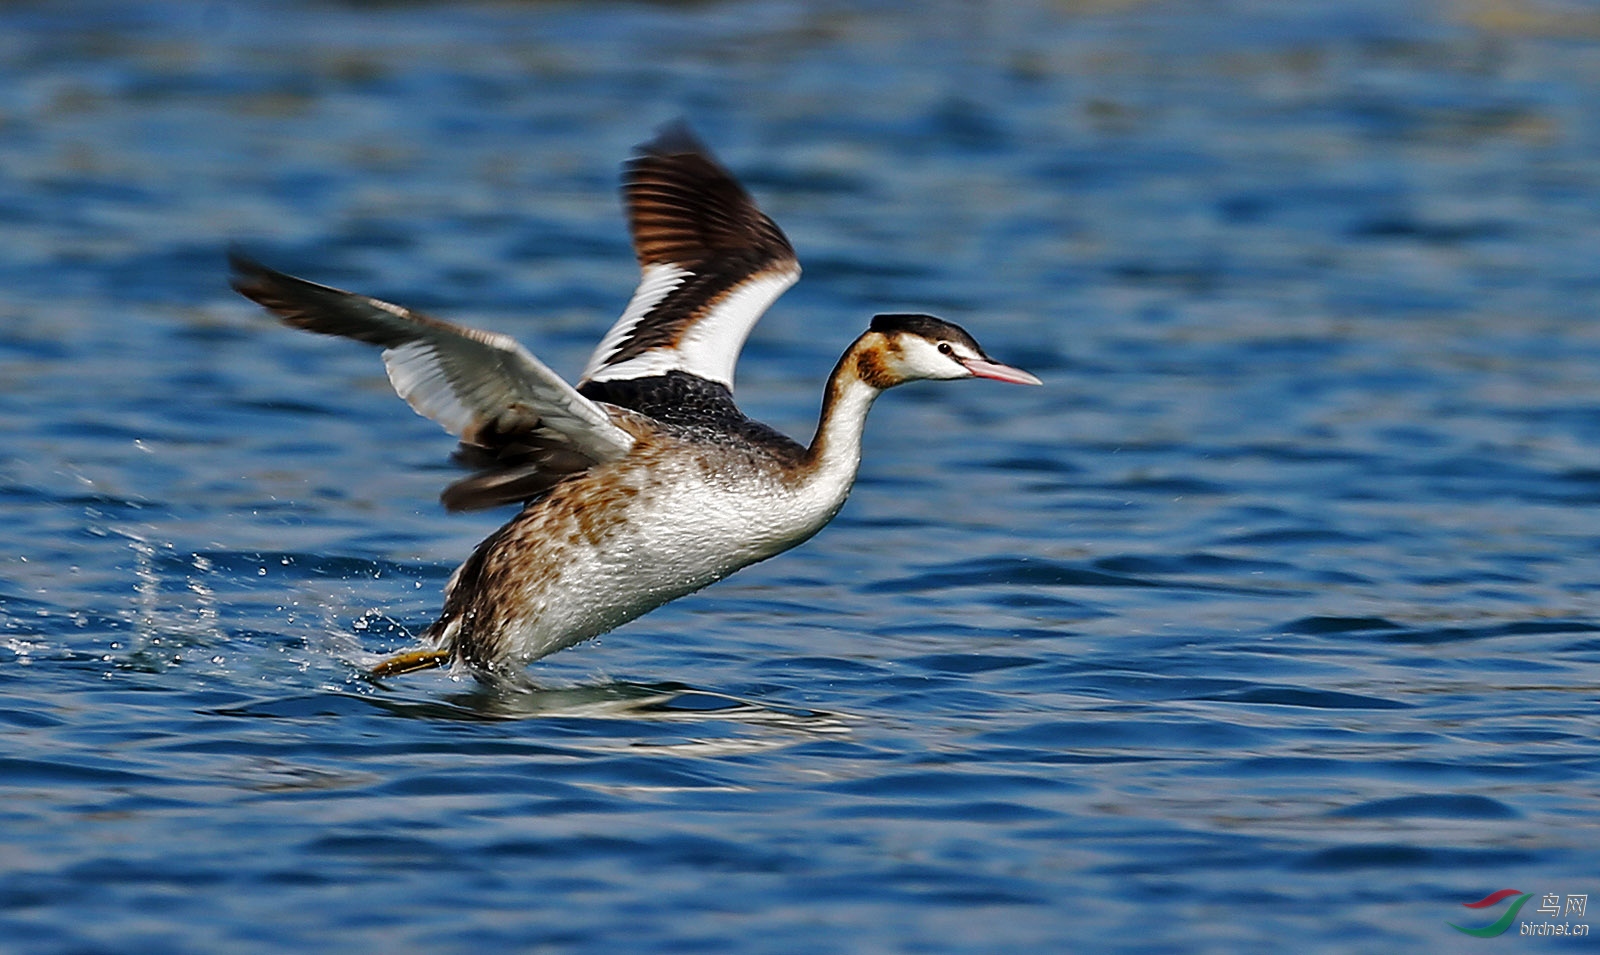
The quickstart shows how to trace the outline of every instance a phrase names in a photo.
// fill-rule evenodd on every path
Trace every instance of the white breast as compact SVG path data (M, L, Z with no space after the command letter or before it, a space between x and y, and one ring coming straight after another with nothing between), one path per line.
M626 507L623 517L598 547L583 543L563 551L559 573L524 593L518 603L523 612L506 628L512 654L523 661L532 660L607 631L665 603L713 583L743 567L775 555L806 540L827 524L842 505L850 485L789 484L774 473L739 469L733 474L705 476L698 467L674 468L671 479L657 472Z

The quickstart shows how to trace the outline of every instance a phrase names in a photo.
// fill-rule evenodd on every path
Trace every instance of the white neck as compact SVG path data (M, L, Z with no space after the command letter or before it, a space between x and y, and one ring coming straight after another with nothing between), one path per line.
M842 359L829 380L817 430L806 456L807 482L831 497L834 511L843 504L855 480L861 459L863 433L868 412L881 390L863 381L857 372L853 348Z

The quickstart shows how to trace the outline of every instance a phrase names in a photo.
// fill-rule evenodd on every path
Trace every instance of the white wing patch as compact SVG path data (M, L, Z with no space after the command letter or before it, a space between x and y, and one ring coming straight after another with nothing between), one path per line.
M392 387L412 408L464 440L472 441L475 429L493 423L503 432L537 427L598 461L619 458L633 446L634 438L614 424L602 409L581 396L509 336L474 331L468 339L482 348L458 351L460 340L418 339L382 352Z
M668 295L693 274L678 266L666 263L649 264L643 268L641 281L622 315L598 344L582 374L581 381L614 379L620 377L636 377L636 375L618 375L602 372L611 356L615 354L644 318Z
M502 442L523 432L547 447L569 449L592 463L614 460L626 454L636 442L630 433L617 425L606 410L583 396L509 336L440 321L381 300L305 281L267 268L236 253L232 257L235 289L268 309L286 324L320 334L335 335L379 346L394 390L420 414L430 418L467 443ZM565 463L577 468L569 455Z
M659 264L646 267L645 277L622 319L608 334L585 373L585 380L600 381L640 378L679 370L732 388L736 363L749 333L766 309L800 277L799 266L761 273L734 288L706 314L686 329L674 346L660 346L616 364L606 365L604 356L609 356L659 302L689 274L676 266ZM647 299L646 291L657 287L652 280L661 286ZM659 275L672 274L670 286Z
M381 353L391 383L397 393L419 414L433 420L457 437L463 436L480 417L480 411L474 409L490 405L473 399L467 389L452 381L433 343L425 340L417 340L395 348L386 349ZM483 385L479 385L472 391L484 391Z

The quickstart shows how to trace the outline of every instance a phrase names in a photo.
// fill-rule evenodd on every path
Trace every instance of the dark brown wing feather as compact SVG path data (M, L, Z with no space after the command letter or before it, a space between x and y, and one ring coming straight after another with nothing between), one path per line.
M793 248L781 230L758 206L736 179L682 123L667 127L624 167L623 194L635 251L644 275L628 308L596 349L583 376L584 381L640 377L680 370L731 386L732 370L747 334L770 303L798 278L799 268Z
M794 250L778 226L762 212L736 178L713 157L707 147L681 122L665 127L654 140L641 146L639 155L625 165L623 189L629 224L639 265L672 264L694 272L732 257L754 263L794 259Z

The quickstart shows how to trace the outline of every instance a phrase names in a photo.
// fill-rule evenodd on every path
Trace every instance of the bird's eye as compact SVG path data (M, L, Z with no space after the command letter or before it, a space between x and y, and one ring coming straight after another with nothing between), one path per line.
M952 356L954 352L953 346L947 341L941 341L937 347L939 352L944 355L948 356Z

